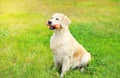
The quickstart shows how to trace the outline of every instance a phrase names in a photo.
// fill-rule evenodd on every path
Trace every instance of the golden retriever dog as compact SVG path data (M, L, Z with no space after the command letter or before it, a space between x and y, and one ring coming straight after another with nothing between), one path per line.
M54 34L52 36L50 40L50 47L52 50L54 57L54 64L56 68L61 68L61 71L60 78L63 78L65 73L71 68L73 69L77 67L78 69L79 67L82 72L84 70L84 66L85 68L91 59L91 54L85 50L85 48L80 44L76 41L76 40L71 34L69 30L68 26L71 22L69 18L63 14L59 13L55 13L47 23L48 26L50 30L54 30Z

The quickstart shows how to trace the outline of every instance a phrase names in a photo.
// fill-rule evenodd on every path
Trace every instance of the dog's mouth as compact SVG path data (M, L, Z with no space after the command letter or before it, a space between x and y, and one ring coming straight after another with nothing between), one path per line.
M56 29L56 27L55 26L51 26L50 24L49 29L52 30Z
M48 26L50 30L56 29L55 25L51 25L47 23L47 27Z
M58 29L62 27L61 26L57 24L53 25L47 24L47 26L48 26L50 30Z

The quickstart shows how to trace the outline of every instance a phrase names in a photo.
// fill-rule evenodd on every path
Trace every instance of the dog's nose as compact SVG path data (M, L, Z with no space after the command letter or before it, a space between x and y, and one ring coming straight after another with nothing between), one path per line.
M50 21L48 21L48 24L51 25L53 23Z

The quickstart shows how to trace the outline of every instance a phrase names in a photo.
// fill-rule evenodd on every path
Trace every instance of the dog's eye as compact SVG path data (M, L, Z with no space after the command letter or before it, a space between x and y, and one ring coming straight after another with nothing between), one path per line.
M57 17L56 20L59 20Z

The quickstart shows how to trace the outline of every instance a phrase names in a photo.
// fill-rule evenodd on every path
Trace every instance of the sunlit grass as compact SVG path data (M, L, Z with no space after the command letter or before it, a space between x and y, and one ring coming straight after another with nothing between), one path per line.
M120 43L120 10L120 2L117 0L104 0L100 1L96 0L92 1L92 0L88 1L80 0L72 0L68 1L64 0L59 1L55 0L29 0L15 0L17 1L9 0L1 0L0 3L0 78L59 78L59 75L56 70L52 69L53 65L53 58L49 45L50 36L52 35L53 31L51 31L47 28L46 23L46 22L54 12L60 12L65 14L72 20L72 24L70 26L70 30L73 35L81 44L85 46L85 47L92 55L92 60L90 66L82 73L78 71L80 70L72 70L68 72L65 76L65 78L83 78L81 77L88 78L119 78L120 76L119 74L120 70L119 54L120 48L119 49Z

